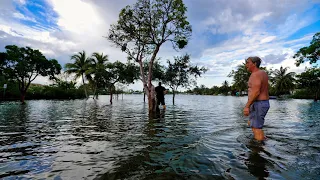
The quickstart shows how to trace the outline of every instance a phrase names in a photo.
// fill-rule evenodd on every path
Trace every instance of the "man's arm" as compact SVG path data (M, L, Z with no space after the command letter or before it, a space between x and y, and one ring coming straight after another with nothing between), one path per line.
M163 91L164 95L167 94L168 90L165 88L163 88Z
M256 100L260 93L261 85L261 78L257 75L259 74L252 74L252 78L250 83L251 83L250 93L249 94L248 101L245 107L249 108L252 103Z

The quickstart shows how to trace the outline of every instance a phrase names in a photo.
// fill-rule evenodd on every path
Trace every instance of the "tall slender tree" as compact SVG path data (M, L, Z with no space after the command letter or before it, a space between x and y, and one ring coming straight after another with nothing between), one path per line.
M178 88L181 87L187 88L191 86L192 85L196 85L196 78L202 76L200 75L204 73L208 70L204 67L192 66L190 63L190 57L187 53L186 55L179 57L174 57L174 61L172 64L169 60L167 61L168 65L165 72L164 84L168 85L172 90L173 96L173 105L175 102L175 95Z
M90 67L89 66L88 74L90 74L90 79L89 79L93 87L93 93L96 98L98 98L97 89L103 88L104 81L103 80L103 76L105 73L107 66L108 60L108 56L103 54L103 53L100 54L96 52L92 54L92 63Z
M65 65L66 71L69 74L75 74L75 79L77 79L80 77L82 78L82 82L83 84L86 97L87 99L88 97L88 95L87 90L85 84L85 79L83 78L89 74L88 71L89 70L92 63L92 60L86 55L85 51L81 51L83 52L78 52L78 53L72 56L71 55L71 60L75 60L74 61L73 63L68 63Z
M191 26L187 20L186 13L187 9L182 0L139 0L132 6L126 6L120 13L118 22L110 27L108 39L127 53L129 57L139 63L140 67L140 73L142 80L143 86L148 96L149 112L155 111L154 96L154 86L152 85L152 81L153 71L152 73L153 64L162 45L167 42L172 42L174 49L181 49L185 47L191 34ZM148 78L146 79L144 75L143 59L149 55L151 55L149 62Z
M119 61L115 61L117 62L109 63L107 64L105 73L103 75L105 88L109 91L110 95L110 102L112 105L112 97L115 89L115 85L116 83L127 84L133 83L134 81L138 79L139 70L138 70L137 66L129 62L125 64Z

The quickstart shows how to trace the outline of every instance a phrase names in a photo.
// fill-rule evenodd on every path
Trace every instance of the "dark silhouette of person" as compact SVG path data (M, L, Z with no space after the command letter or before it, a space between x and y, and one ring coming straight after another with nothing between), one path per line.
M167 92L166 87L165 89L162 85L161 87L161 82L158 83L160 84L156 87L155 88L156 95L157 101L157 106L159 106L161 104L163 107L163 109L166 109L165 100L164 96Z

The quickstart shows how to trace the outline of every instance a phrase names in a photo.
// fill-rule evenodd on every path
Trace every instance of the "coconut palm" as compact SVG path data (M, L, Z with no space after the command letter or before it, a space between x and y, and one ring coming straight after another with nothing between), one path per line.
M295 79L295 74L296 73L292 72L287 73L288 67L283 68L282 65L279 70L277 69L273 70L271 73L272 75L270 79L273 87L274 87L275 91L275 92L277 95L290 94L290 91L294 89L295 87L295 83L294 85Z
M86 91L84 76L88 76L87 72L92 63L91 59L88 57L86 55L85 51L81 51L83 52L78 52L78 53L72 56L71 55L71 60L75 60L74 61L73 63L68 63L65 65L66 71L69 74L75 73L75 79L77 79L81 76L84 87L86 97L88 98L87 89Z
M227 95L230 90L229 82L225 80L222 84L221 88L220 88L222 93L225 95Z
M233 77L233 87L236 89L241 92L247 90L248 86L248 81L251 74L247 69L245 65L245 63L241 63L243 64L237 66L237 70L232 70L232 72L227 76L229 77Z
M96 90L102 87L104 87L104 81L103 76L105 73L107 66L108 59L108 55L104 55L103 53L100 54L96 52L92 54L92 58L91 60L92 64L87 72L91 75L87 77L91 78L88 80L93 84L94 90L94 95L99 96L96 94Z

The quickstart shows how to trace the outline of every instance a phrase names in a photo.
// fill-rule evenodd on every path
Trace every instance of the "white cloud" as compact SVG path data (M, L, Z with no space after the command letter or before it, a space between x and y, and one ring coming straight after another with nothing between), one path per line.
M29 21L33 22L37 22L36 21L34 18L27 17L24 15L20 13L16 12L14 14L13 12L13 17L17 18L18 19Z
M53 9L59 16L57 24L59 25L61 29L71 31L72 33L76 33L80 34L89 33L89 34L86 35L92 35L91 33L93 33L97 31L97 27L102 24L102 19L91 4L87 2L79 0L70 0L66 1L56 0L49 0L49 1L53 7Z

